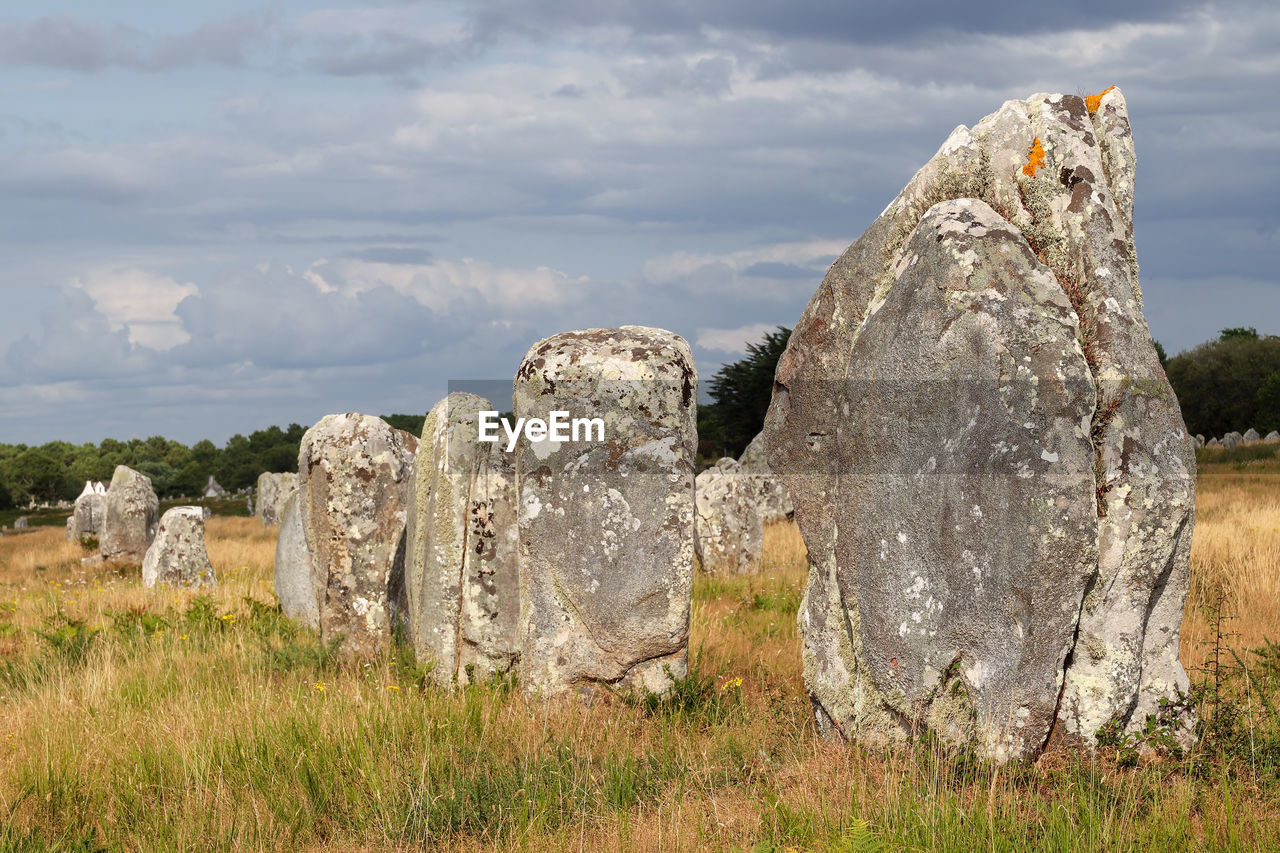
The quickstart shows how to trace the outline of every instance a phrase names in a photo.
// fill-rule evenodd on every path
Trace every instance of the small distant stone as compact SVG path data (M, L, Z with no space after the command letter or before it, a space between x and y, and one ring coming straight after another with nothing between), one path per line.
M202 509L197 506L180 506L168 510L160 520L155 539L146 553L142 567L143 586L150 589L158 584L191 589L218 585L205 547L204 532L205 527Z
M697 475L695 482L696 524L696 551L703 570L711 574L744 574L758 571L762 547L762 524L755 485L747 477L738 461L726 457Z
M257 481L257 514L264 525L279 525L285 505L298 487L298 474L290 472L282 473L262 473Z

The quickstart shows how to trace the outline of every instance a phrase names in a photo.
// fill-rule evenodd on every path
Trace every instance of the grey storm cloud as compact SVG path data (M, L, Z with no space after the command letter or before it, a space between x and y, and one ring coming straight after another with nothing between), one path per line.
M1009 0L979 3L929 2L881 2L877 0L837 3L826 0L796 0L784 4L767 0L542 0L480 0L471 4L476 30L483 35L513 32L548 34L572 26L623 26L648 35L684 34L709 28L758 32L784 38L804 38L860 44L919 38L941 32L1027 34L1051 31L1063 27L1065 14L1085 26L1100 27L1117 22L1161 20L1196 5L1192 0L1153 0L1120 4L1104 0L1077 0L1055 14L1042 6Z
M429 251L422 248L374 246L347 253L347 257L374 263L401 264L424 264L430 261L434 255Z
M254 406L267 423L386 400L427 408L453 378L505 378L534 339L572 328L646 322L724 345L744 330L793 324L823 275L824 256L768 251L772 246L852 242L952 130L1036 91L1094 92L1119 83L1128 99L1139 161L1135 227L1151 328L1171 352L1196 344L1226 326L1274 324L1280 249L1279 8L1265 2L1074 3L1049 13L1024 3L967 4L722 0L631 2L477 0L444 4L360 3L306 13L286 4L164 35L138 16L104 10L101 24L67 15L0 19L0 66L154 73L148 101L114 100L110 127L85 101L121 80L119 73L18 99L0 120L0 242L10 268L0 292L30 307L34 322L0 321L1 414L33 438L59 415L16 399L50 392L42 383L78 384L108 424L150 418L161 402L145 388L164 386L228 432L254 426L199 399L199 387ZM191 338L162 353L134 343L66 283L96 267L137 266L199 289L180 303L174 320ZM731 353L706 348L697 353L704 379ZM284 269L318 273L333 291ZM116 399L93 396L108 387L134 389ZM273 399L303 402L272 416Z
M446 344L453 335L426 307L384 285L358 293L324 292L299 276L276 270L243 274L215 287L207 287L179 302L175 312L192 339L169 352L170 359L190 367L247 362L269 369L310 368L378 363L403 359Z
M83 291L73 288L63 288L54 306L43 311L38 325L9 346L4 358L6 381L0 382L0 386L30 383L54 383L71 381L94 382L119 376L138 376L154 372L159 365L154 351L135 347L130 343L127 330L113 330L105 317L95 310L92 299Z
M209 63L232 66L245 65L250 46L263 34L263 20L247 16L211 21L185 34L160 36L120 24L106 25L83 20L69 13L26 20L0 20L0 65L20 66L28 65L88 72L113 67L142 71L163 71L187 65Z

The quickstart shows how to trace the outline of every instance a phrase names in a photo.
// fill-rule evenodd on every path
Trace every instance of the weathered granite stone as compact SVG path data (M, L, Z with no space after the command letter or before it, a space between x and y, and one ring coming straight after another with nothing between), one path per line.
M1242 443L1253 443L1261 441L1261 436L1255 428L1249 428L1243 435L1241 438Z
M754 438L740 457L741 473L753 486L757 495L757 505L763 522L781 521L789 517L795 512L790 495L782 478L778 477L769 466L762 432Z
M302 510L306 502L304 490L299 487L286 501L281 519L281 525L274 558L274 588L284 614L315 628L319 628L319 614L316 590L313 584L313 564L307 545L303 527Z
M1280 431L1273 430L1266 435L1263 441L1267 443L1280 443Z
M749 479L737 461L727 457L721 459L713 466L699 473L695 479L696 531L696 552L703 570L712 574L742 574L756 571L759 567L763 539L758 484Z
M210 475L203 492L204 498L221 498L226 496L226 491L216 480L213 475Z
M694 463L696 451L696 369L685 340L663 330L632 326L564 333L537 343L526 355L516 376L515 415L545 419L558 410L574 418L602 418L605 440L581 433L577 441L524 441L517 451L521 593L521 680L526 689L546 695L573 689L589 694L602 685L662 692L687 673L688 624L694 553Z
M66 521L66 541L71 542L77 541L74 535L74 515L70 515Z
M197 588L217 585L217 581L205 547L204 532L205 527L202 509L197 506L181 506L168 509L160 519L155 538L146 553L142 565L143 587L152 588L158 584L186 588Z
M1205 447L1212 447L1219 448L1223 446L1221 442L1218 438L1212 438L1206 443Z
M1126 731L1141 729L1159 702L1188 687L1176 650L1188 575L1195 481L1194 450L1143 319L1132 235L1133 151L1123 96L1114 88L1095 99L1049 94L1009 103L971 129L960 126L861 238L836 262L798 323L780 363L765 432L771 466L787 475L812 567L801 619L807 682L823 731L880 742L906 739L921 724L957 741L972 739L992 758L1032 756L1052 735L1091 746L1098 729L1113 719Z
M71 521L70 534L73 541L89 537L98 537L105 522L106 504L105 492L99 493L92 482L86 482L85 488L75 502Z
M1204 434L1198 434L1195 436L1195 440L1197 447L1202 448L1206 445L1206 440Z
M259 476L257 484L257 514L264 525L279 525L285 504L298 487L298 475L291 472L282 473L264 473Z
M13 529L27 529L29 525L28 517L18 517L14 522Z
M1242 435L1236 432L1232 432L1225 435L1222 439L1222 446L1228 449L1235 449L1241 443Z
M438 684L467 684L512 670L518 660L520 602L514 459L496 443L478 442L477 424L478 412L495 410L489 401L474 395L454 392L438 403L426 418L414 468L414 504L408 520L405 577L408 633L420 661L433 661L432 677Z
M159 502L148 477L125 466L116 466L110 486L105 495L105 511L99 537L101 554L105 561L140 565L155 537L159 518Z
M313 563L313 584L316 594L321 640L343 636L342 653L349 658L377 655L389 647L393 614L390 587L394 573L403 575L404 531L411 496L408 490L417 440L410 434L394 429L378 417L352 413L327 416L305 433L299 455L299 480L302 491L301 516L306 544Z

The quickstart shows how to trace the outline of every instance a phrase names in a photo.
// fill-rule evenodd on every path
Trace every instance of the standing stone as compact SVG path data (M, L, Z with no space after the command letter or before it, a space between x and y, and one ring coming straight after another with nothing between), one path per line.
M1228 449L1234 449L1240 444L1243 437L1239 432L1230 432L1223 437L1222 442L1222 446Z
M741 473L752 484L757 496L757 504L763 523L785 520L795 513L791 497L782 478L778 477L769 466L764 441L763 432L754 438L740 457Z
M27 529L29 525L28 517L18 517L15 521L13 526L15 530L20 529Z
M70 515L66 521L66 538L68 542L72 542L76 541L76 537L74 535L74 515Z
M306 544L313 563L313 587L316 594L321 640L343 636L342 654L351 657L375 656L388 648L391 639L392 605L390 590L393 573L403 576L404 536L407 509L412 498L408 490L417 440L408 433L395 430L378 417L352 413L326 416L303 436L299 457L299 481L302 492L301 515Z
M1241 439L1242 443L1253 443L1261 441L1261 436L1255 428L1249 428L1243 435Z
M307 547L302 518L302 511L306 501L303 490L299 487L288 499L285 504L274 559L274 588L284 614L317 629L319 625L319 613L316 590L313 584L313 563Z
M1197 447L1202 448L1206 445L1206 440L1204 434L1197 434L1195 437Z
M226 496L226 491L216 480L213 475L210 475L203 492L205 498L222 498Z
M515 412L518 417L547 419L558 410L573 418L601 418L604 424L604 441L580 433L578 440L523 441L517 451L521 593L521 680L527 689L546 695L573 689L588 694L598 687L640 688L662 694L687 673L688 624L694 553L694 463L696 451L696 369L686 341L659 328L629 327L568 332L539 342L527 353L516 376Z
M105 522L106 504L105 492L99 493L92 482L86 482L85 488L75 501L72 518L71 535L73 540L100 536L102 527Z
M477 422L480 411L495 411L490 401L467 393L451 393L434 407L425 420L414 469L414 504L407 523L407 552L405 572L408 634L420 662L433 661L432 678L438 685L467 684L510 671L518 660L519 594L518 540L513 454L506 454L498 443L478 442Z
M762 546L762 521L758 503L760 496L757 483L748 478L736 460L726 457L697 475L695 482L696 522L696 552L703 570L711 574L743 574L758 571Z
M1273 430L1266 435L1263 441L1267 443L1280 443L1280 432Z
M148 477L120 464L115 469L111 483L105 494L105 510L99 538L102 557L105 561L136 565L141 564L155 536L159 517L159 502Z
M218 584L205 547L204 533L205 525L202 510L197 506L180 506L169 509L161 518L155 538L145 554L142 566L143 587L151 588L158 584L193 589Z
M1206 447L1210 447L1219 448L1223 446L1221 442L1218 438L1212 438L1207 442Z
M1195 481L1194 449L1144 321L1132 232L1134 156L1123 96L1113 88L1097 98L1047 94L1009 103L971 129L960 126L861 238L837 260L800 320L778 367L765 433L770 464L787 476L810 558L810 581L800 618L807 684L823 732L880 743L905 740L922 727L999 759L1033 756L1053 736L1092 747L1097 730L1113 719L1126 731L1140 731L1162 698L1173 699L1189 685L1176 654L1189 564Z
M264 525L276 525L280 523L285 504L298 487L298 475L292 472L272 473L260 474L257 484L257 514Z

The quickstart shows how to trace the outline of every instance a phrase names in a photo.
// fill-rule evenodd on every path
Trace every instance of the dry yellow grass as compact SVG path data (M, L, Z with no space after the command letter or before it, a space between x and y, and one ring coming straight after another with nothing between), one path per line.
M1257 648L1267 639L1280 641L1280 464L1254 462L1244 466L1206 465L1199 479L1196 520L1192 556L1192 584L1184 620L1181 648L1182 660L1195 671L1203 667L1212 636L1209 617L1222 591L1229 646L1238 649Z
M805 585L804 544L791 523L767 527L762 572L749 578L697 578L692 613L694 680L681 705L651 709L619 697L594 704L534 703L500 686L453 693L423 687L403 657L345 668L325 658L315 641L248 602L270 603L275 531L252 519L213 519L208 523L208 549L221 584L200 604L191 593L142 590L137 571L83 570L80 551L52 528L0 540L0 664L37 674L19 687L0 682L0 851L88 841L113 849L394 850L427 846L450 850L538 850L865 849L1272 850L1280 840L1276 782L1225 770L1196 775L1175 764L1125 768L1053 754L1031 767L998 770L942 755L936 747L879 755L817 738L803 684L795 616ZM1280 467L1210 468L1202 476L1190 599L1183 631L1183 658L1192 668L1203 662L1207 607L1224 587L1234 614L1231 642L1243 650L1274 636L1280 611ZM102 631L82 661L58 660L39 670L50 649L35 631L55 630L62 615ZM161 620L133 625L129 613Z

